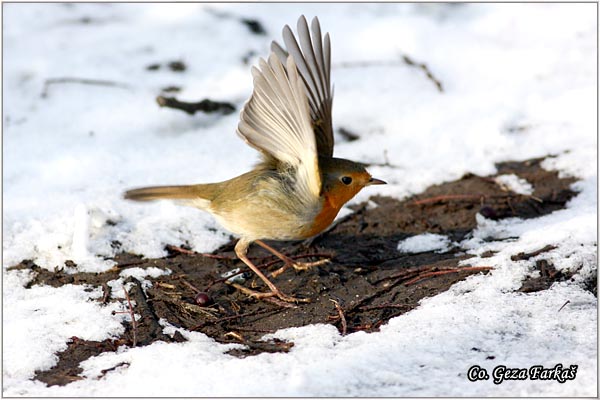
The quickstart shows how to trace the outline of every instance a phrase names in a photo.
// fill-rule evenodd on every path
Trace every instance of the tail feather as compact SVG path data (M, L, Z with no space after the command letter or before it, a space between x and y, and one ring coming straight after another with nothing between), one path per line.
M201 187L208 185L189 185L187 186L165 186L147 187L129 190L125 192L123 197L128 200L141 201L147 201L163 199L171 199L175 200L186 199L203 199L210 200L208 195L211 190L202 190Z

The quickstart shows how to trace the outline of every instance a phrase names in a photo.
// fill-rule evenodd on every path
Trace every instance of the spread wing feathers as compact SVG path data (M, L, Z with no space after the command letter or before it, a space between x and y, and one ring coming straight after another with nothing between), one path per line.
M332 124L332 102L333 96L330 78L331 60L330 39L328 34L322 39L320 24L316 17L312 20L310 33L305 17L301 16L297 24L299 44L289 26L285 26L283 30L283 38L287 51L282 48L278 43L272 42L271 49L284 64L288 56L288 52L293 58L304 83L310 106L312 124L316 135L317 149L319 155L332 157L334 144Z
M311 124L310 111L302 80L298 74L293 57L287 58L285 67L275 54L271 53L267 61L260 59L259 68L253 67L252 72L254 79L254 91L250 99L245 105L241 113L237 132L248 144L264 153L267 157L272 157L291 166L297 171L296 185L299 195L309 203L319 196L321 183L315 137Z

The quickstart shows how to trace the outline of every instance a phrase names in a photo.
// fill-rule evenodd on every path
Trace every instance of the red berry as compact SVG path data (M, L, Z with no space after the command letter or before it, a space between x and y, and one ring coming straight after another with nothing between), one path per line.
M195 303L200 306L204 307L209 305L213 302L212 300L207 293L203 292L199 292L195 297Z

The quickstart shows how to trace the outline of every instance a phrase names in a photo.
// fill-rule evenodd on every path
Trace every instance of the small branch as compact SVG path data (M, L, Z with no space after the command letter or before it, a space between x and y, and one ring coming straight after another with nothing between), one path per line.
M132 347L136 347L137 343L137 324L133 308L128 292L125 287L124 285L123 288L128 305L129 311L132 321L133 340Z
M342 307L340 306L339 302L333 299L330 299L331 302L333 302L336 309L338 313L341 324L341 329L342 327L341 333L344 337L347 333L347 324Z
M435 196L423 199L416 200L408 204L413 205L420 205L434 203L442 202L450 200L469 200L474 201L472 200L478 201L487 197L491 197L492 196L480 195L467 195L469 194L461 195L460 194L454 195L443 195Z
M364 311L379 309L392 308L411 308L412 306L408 304L397 304L385 303L379 305L367 306L359 307L359 310Z
M347 68L366 67L370 67L393 66L398 66L400 61L394 60L370 60L368 61L357 61L341 62L333 65L334 68Z
M559 309L557 312L560 312L566 305L570 303L570 300L567 300Z
M358 140L360 137L359 135L346 129L346 128L341 127L336 131L349 142Z
M131 363L127 362L120 362L114 366L100 371L100 377L104 377L107 373L115 370L120 367L129 367Z
M64 77L60 78L50 78L45 80L43 90L40 97L46 98L48 96L48 92L50 85L58 84L71 83L100 86L120 88L121 89L130 89L131 87L126 84L112 81L70 77Z
M131 266L145 264L149 261L145 260L140 260L142 261L129 262L127 263L117 264L112 268L116 268L118 269Z
M233 104L226 102L217 102L207 99L197 102L188 102L180 101L173 97L158 96L156 100L160 107L164 107L182 110L183 111L191 115L195 114L198 110L207 113L212 113L219 112L225 115L233 113L236 109Z
M101 301L102 304L106 304L108 301L109 296L110 298L111 290L110 288L104 281L101 286L103 291L103 296L101 300Z
M183 284L187 286L194 291L194 292L199 293L202 291L200 290L185 280L181 278L180 279L180 280Z
M407 65L412 66L419 68L424 71L428 79L429 79L433 82L440 93L444 92L442 84L438 79L434 77L432 73L429 69L427 65L424 63L418 63L413 60L407 55L403 55L403 60Z
M517 254L510 257L512 261L518 261L527 260L540 254L556 249L557 247L553 245L546 245L546 246L538 250L529 253L521 252Z
M449 270L434 271L423 273L408 281L403 285L408 286L414 284L426 278L434 276L450 274L451 273L457 273L465 271L488 271L492 269L492 267L487 267L483 266L481 267L462 267Z
M182 247L171 245L166 245L165 247L167 251L173 252L176 253L184 254L188 255L192 255L197 254L194 251L182 248Z

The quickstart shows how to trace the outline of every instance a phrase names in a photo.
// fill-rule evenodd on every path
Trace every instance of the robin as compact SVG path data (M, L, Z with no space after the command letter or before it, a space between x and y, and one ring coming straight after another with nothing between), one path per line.
M329 33L322 38L319 19L313 18L310 29L305 18L301 15L297 24L299 44L289 26L284 26L283 33L285 48L273 41L268 61L260 58L258 68L252 67L254 87L252 95L241 111L237 132L249 145L261 152L262 159L251 171L223 182L182 186L168 186L148 187L130 190L123 195L127 199L139 201L170 199L210 212L222 226L240 238L235 247L235 253L269 288L269 292L258 292L236 284L238 289L255 298L276 297L287 302L308 301L284 294L247 258L250 243L256 243L282 260L285 268L290 266L298 270L304 270L329 261L325 260L303 263L295 261L263 242L263 240L303 240L319 234L331 224L342 206L366 186L387 183L371 176L361 164L349 160L333 157L332 99L333 95L330 80L331 58Z

